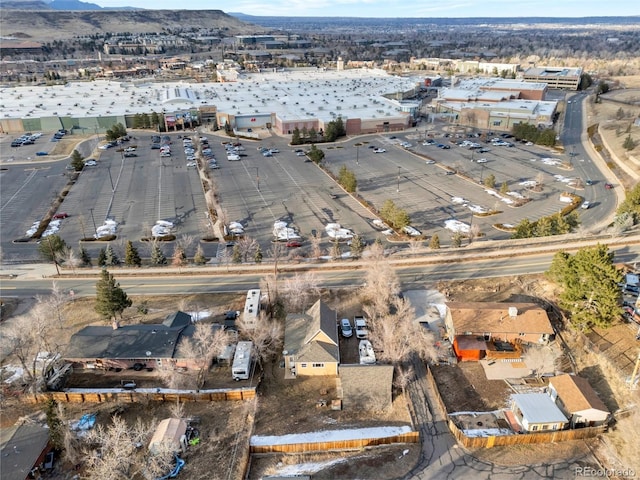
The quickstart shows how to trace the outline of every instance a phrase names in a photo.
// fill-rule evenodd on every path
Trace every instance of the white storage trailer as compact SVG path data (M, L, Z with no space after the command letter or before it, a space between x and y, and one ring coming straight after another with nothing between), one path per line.
M237 344L232 367L232 378L236 381L249 379L251 367L253 344L251 341L241 341Z

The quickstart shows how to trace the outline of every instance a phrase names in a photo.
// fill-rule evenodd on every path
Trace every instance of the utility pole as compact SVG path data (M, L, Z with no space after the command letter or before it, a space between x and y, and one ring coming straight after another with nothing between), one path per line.
M56 254L53 249L50 236L47 236L48 244L51 254L57 273L58 277L60 274L60 272Z

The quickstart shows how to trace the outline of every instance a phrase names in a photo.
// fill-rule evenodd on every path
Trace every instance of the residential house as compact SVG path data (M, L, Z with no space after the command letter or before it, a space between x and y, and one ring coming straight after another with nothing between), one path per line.
M605 424L609 420L610 413L606 406L596 393L587 380L581 377L566 374L553 377L549 381L549 394L563 413L569 419L571 428L597 426Z
M150 369L161 367L196 369L200 368L203 359L193 358L181 358L178 349L181 340L191 336L195 329L190 315L180 311L169 315L161 324L141 324L120 326L116 323L112 326L87 326L72 336L64 358L76 368L95 369L126 369L131 368L135 370Z
M468 360L477 360L489 355L495 358L505 357L514 358L520 358L520 344L530 344L543 345L548 343L554 332L545 310L537 305L532 303L465 302L450 302L444 319L446 334L453 344L454 350L459 361Z
M14 427L0 429L0 477L4 480L24 480L28 478L36 478L29 474L42 464L51 448L49 441L49 430L39 425L30 423L12 426Z
M392 404L393 365L364 365L352 364L350 365L341 365L339 371L338 392L342 399L343 409L378 411L385 411L390 409Z
M337 317L337 313L319 299L318 301L303 314L290 314L286 317L284 346L285 372L285 378L294 378L298 376L314 376L318 375L337 376L340 357L339 352Z
M525 431L530 432L541 432L553 430L563 430L569 421L556 405L549 395L542 393L524 393L522 394L513 394L511 409L516 419Z

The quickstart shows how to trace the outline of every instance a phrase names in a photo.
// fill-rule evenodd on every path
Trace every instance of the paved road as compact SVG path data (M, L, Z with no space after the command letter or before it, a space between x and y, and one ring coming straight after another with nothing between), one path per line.
M598 463L591 455L551 464L547 463L539 463L539 459L531 458L527 465L509 467L496 465L479 460L458 445L447 427L446 417L437 404L435 393L426 378L425 366L421 361L414 361L416 380L409 385L408 391L412 401L423 447L419 463L404 480L446 480L469 479L476 480L519 479L523 480L560 479L576 479L575 467L591 466L597 469Z
M447 280L500 277L545 272L558 248L552 245L549 252L526 254L522 251L510 251L501 250L473 253L476 257L463 261L471 252L461 251L452 255L444 253L422 258L392 260L404 289L422 288L439 280ZM195 270L191 267L176 271L170 268L151 270L132 270L137 276L126 276L127 270L112 270L122 287L131 295L171 295L218 292L242 292L255 287L266 274L272 272L272 266L264 265L258 273L253 266L235 268L231 265ZM27 297L49 293L55 272L51 265L32 265L7 268L0 271L0 295L7 296ZM296 268L312 268L321 288L342 288L362 285L364 278L363 270L357 269L357 263L346 262L341 264L282 266L287 272L281 274L282 278L294 274ZM57 284L65 291L73 290L77 296L94 296L98 269L88 272L78 269L78 273L89 273L88 277L67 277L56 279ZM609 248L614 252L616 262L637 262L640 258L640 245L630 238L628 245L614 245ZM567 250L571 245L563 245Z

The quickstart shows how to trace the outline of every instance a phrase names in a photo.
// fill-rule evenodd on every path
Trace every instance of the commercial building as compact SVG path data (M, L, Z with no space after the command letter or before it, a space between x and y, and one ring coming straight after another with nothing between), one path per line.
M528 123L544 128L552 127L557 106L557 102L544 100L548 86L543 83L531 83L515 80L506 80L495 78L473 78L456 82L454 78L451 88L441 88L432 104L434 112L440 114L449 114L456 123L482 129L488 129L498 131L509 131L515 125L521 123Z
M525 82L546 83L551 88L556 89L577 90L579 86L582 73L582 68L548 67L533 67L526 70L523 77Z
M400 131L412 125L419 111L420 103L412 100L424 82L424 77L407 78L389 75L382 70L365 68L339 71L316 68L245 74L230 68L220 82L210 83L170 82L154 82L152 78L121 81L68 82L64 85L36 87L0 87L3 103L0 107L0 131L13 133L28 131L55 131L61 128L88 133L102 133L117 122L132 128L136 114L162 114L168 129L201 123L200 109L206 109L209 121L214 110L216 127L228 125L237 130L269 129L277 134L288 135L296 128L323 130L328 122L342 117L348 134Z

